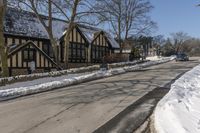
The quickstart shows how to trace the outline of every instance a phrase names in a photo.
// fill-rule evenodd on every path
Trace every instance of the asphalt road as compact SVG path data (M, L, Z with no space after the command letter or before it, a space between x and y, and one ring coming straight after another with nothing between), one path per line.
M158 87L163 87L165 86L178 76L191 69L200 63L200 58L192 58L192 60L188 62L176 62L174 61L159 65L147 68L141 71L133 72L128 73L94 81L60 89L24 97L0 103L0 133L80 133L91 133L106 123L129 106L145 95L149 92Z

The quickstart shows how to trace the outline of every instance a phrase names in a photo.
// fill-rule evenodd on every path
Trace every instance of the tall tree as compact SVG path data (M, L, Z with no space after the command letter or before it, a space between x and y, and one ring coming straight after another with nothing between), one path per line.
M123 23L123 19L125 19L125 15L123 11L125 10L124 3L125 0L98 0L99 2L99 4L97 6L98 10L102 12L99 18L102 20L106 21L104 22L109 22L109 26L111 27L112 32L116 35L119 45L120 43L120 48L121 46L120 52L122 52L122 42L121 44L122 38L122 30L123 32L125 28L125 24Z
M5 43L4 34L4 18L6 10L7 2L6 0L1 0L0 3L0 56L1 62L2 76L5 77L9 76L8 66L7 59L7 48Z
M141 33L145 33L145 32L150 30L151 28L155 26L155 23L152 21L150 19L147 15L151 10L153 8L150 3L149 0L97 0L101 2L99 2L97 8L98 10L102 11L101 15L98 17L105 22L108 22L112 32L117 36L118 41L121 47L121 41L124 39L128 39L129 37L133 37L133 35Z
M182 32L178 32L176 33L171 33L171 40L170 38L171 44L172 44L174 49L177 55L178 52L179 53L185 41L187 41L189 38L190 40L190 38L187 33Z
M152 31L151 30L151 29L156 28L156 23L152 21L151 20L147 15L151 10L153 7L149 1L147 0L126 0L125 3L125 8L124 12L125 16L125 19L122 20L125 25L125 33L124 38L125 40L133 36L133 35L140 34L147 34Z
M69 25L66 32L65 41L65 68L68 68L69 59L68 61L69 58L69 55L68 50L69 52L70 37L71 30L73 29L75 19L76 19L77 12L77 8L80 2L80 0L74 0L74 2L71 11L72 9L71 14L69 21Z

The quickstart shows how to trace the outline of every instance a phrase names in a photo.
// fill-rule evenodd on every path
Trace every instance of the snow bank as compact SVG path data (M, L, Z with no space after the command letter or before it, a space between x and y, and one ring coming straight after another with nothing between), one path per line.
M90 72L95 71L100 69L100 65L94 65L90 66L77 68L74 68L66 70L59 71L55 71L44 73L38 73L27 75L21 75L10 77L4 78L0 78L0 86L1 86L12 83L24 81L32 80L40 78L49 77L53 77L69 74L81 73L86 72ZM115 68L118 67L134 65L138 63L140 63L143 61L135 61L131 62L125 62L115 63L109 64L110 69L111 68Z
M126 62L114 63L108 64L109 68L114 68L127 66L136 65L136 64L146 62L146 60L142 61L143 60L138 60L134 61L130 61Z
M155 118L154 116L155 122L155 128L158 133L200 133L200 65L199 65L184 75L173 84L172 84L170 92L159 102L156 108L155 113Z
M99 71L87 74L74 77L70 78L65 78L58 81L59 80L55 81L47 82L41 84L30 86L21 87L17 88L11 88L3 90L0 90L0 98L3 98L17 96L21 96L36 93L50 90L76 84L80 83L97 79L102 78L108 77L113 75L122 74L126 72L128 72L142 69L142 68L158 64L167 62L171 60L170 58L165 58L165 59L157 61L152 61L139 64L133 66L129 66L121 68L111 69L107 71Z
M27 75L21 75L10 77L4 78L0 78L0 86L5 85L11 83L13 83L26 80L27 82L27 80L31 80L40 78L49 77L53 77L69 74L79 73L98 70L100 69L100 66L98 65L92 65L94 66L82 67L78 68L74 68L66 70L59 71L55 71L44 73L38 73Z
M153 61L160 60L161 57L159 56L153 56L151 57L147 57L146 60L152 60Z

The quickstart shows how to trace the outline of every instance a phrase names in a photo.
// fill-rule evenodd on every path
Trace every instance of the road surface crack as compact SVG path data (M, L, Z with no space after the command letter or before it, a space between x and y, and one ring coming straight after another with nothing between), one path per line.
M78 104L75 104L71 105L71 106L64 109L60 111L54 115L50 117L47 118L39 123L28 129L23 132L23 133L27 133L35 128L36 128L45 123L51 119L56 117L66 111L77 105Z

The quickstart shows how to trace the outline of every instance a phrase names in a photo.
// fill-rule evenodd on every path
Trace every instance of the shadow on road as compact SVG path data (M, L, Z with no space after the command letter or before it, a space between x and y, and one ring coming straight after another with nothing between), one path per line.
M115 133L113 132L122 133L132 133L140 127L151 115L158 102L168 93L170 89L170 85L176 81L176 79L180 78L184 73L182 73L179 75L174 79L163 87L158 87L151 91L135 102L129 106L124 110L117 115L106 123L94 131L93 133L105 133L103 132L110 133Z

